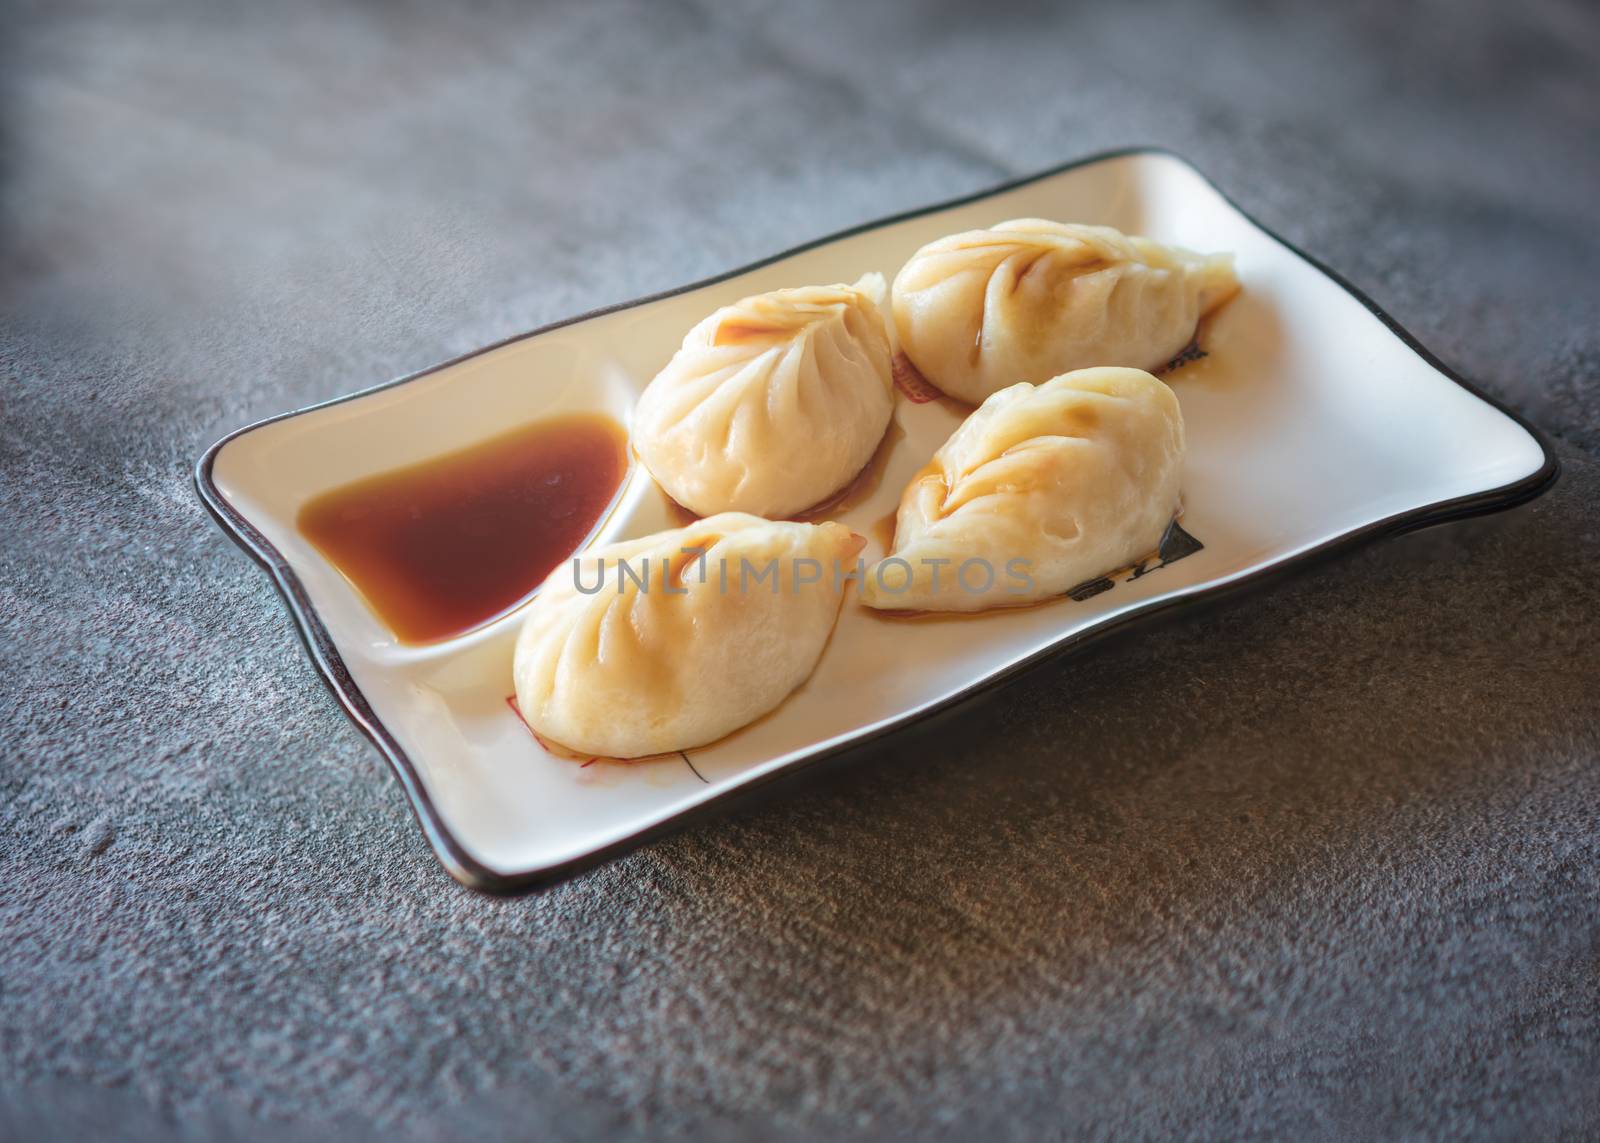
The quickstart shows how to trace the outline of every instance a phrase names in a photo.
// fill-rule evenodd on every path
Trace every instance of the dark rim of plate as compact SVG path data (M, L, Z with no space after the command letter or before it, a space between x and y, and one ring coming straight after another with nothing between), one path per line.
M699 820L772 782L861 746L1004 683L1039 662L1167 610L1213 598L1380 537L1393 536L1440 523L1507 509L1537 497L1556 481L1561 467L1546 437L1528 421L1451 370L1378 305L1334 271L1263 225L1181 154L1160 146L1132 146L1094 154L978 192L855 226L715 276L663 292L584 313L504 339L412 374L246 425L213 443L196 464L194 478L200 499L222 529L266 570L284 601L319 673L351 720L380 749L400 783L431 847L456 879L473 888L502 894L550 885ZM1077 168L1137 155L1163 155L1183 162L1251 224L1347 291L1432 368L1516 422L1538 442L1545 459L1538 471L1509 485L1412 509L1348 532L1269 568L1173 598L1161 600L1076 633L925 710L916 711L723 792L686 811L572 860L510 874L491 869L472 856L446 826L415 766L357 686L301 582L282 554L224 498L212 479L217 453L235 438L266 425L411 382L500 347L584 321L709 286L824 245L927 214L973 203Z

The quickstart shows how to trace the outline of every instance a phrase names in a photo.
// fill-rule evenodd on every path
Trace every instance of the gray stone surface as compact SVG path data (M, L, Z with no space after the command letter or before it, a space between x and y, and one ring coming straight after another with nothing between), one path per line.
M1600 1135L1600 315L1594 209L1600 188L1600 15L1575 2L1065 7L659 3L445 13L444 6L92 6L12 0L0 39L0 651L0 1137L246 1138L932 1137L1545 1138ZM537 897L495 900L459 888L433 860L383 765L316 680L267 581L208 523L190 491L188 469L207 442L238 423L376 382L553 318L700 278L832 230L1133 141L1180 149L1268 224L1339 268L1464 374L1527 413L1557 441L1567 474L1550 496L1512 515L1390 542L1033 672L995 694L852 756L823 781L653 846Z

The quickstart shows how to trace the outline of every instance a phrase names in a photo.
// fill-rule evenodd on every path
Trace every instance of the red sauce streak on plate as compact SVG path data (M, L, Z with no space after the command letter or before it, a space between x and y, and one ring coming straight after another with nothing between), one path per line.
M892 375L895 386L907 399L916 404L928 403L937 400L943 396L942 392L926 380L917 368L902 352L894 357Z
M529 596L553 569L583 544L614 498L627 469L626 432L612 419L592 413L549 418L445 455L338 487L309 501L298 514L298 528L357 589L402 642L419 645L460 634L502 614Z
M679 751L629 758L579 754L544 736L532 728L522 713L515 694L507 696L505 701L513 713L543 749L550 755L579 763L579 768L585 768L600 762L624 766L673 759L681 759L688 763L687 752Z
M550 754L576 761L583 756L576 755L541 735L529 725L522 713L515 695L508 695L505 701L513 713L545 751ZM580 763L580 768L586 768L600 761L614 761L600 756L590 756Z
M897 353L893 361L892 376L895 386L899 392L914 404L924 404L937 401L952 411L963 417L971 413L974 407L943 392L925 378L904 353Z

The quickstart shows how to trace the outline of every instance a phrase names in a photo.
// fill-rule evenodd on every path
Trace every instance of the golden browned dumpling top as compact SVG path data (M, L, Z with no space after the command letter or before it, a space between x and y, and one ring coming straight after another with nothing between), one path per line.
M893 283L892 304L901 348L926 379L950 395L974 404L1019 381L1038 383L1065 372L1092 366L1124 366L1153 370L1173 359L1193 338L1200 318L1233 296L1239 290L1230 255L1202 255L1104 227L1024 219L946 237L921 248L903 267Z
M1090 579L1136 562L1155 550L1178 505L1184 443L1183 422L1177 399L1166 384L1142 370L1098 367L1066 374L1038 386L1022 382L993 395L971 414L902 494L892 553L867 571L862 588L868 605L887 610L972 611L1023 604L1061 594Z

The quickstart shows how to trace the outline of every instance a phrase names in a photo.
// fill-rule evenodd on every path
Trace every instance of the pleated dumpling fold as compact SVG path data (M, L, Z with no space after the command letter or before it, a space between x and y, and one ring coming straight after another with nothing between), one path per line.
M716 740L773 709L810 676L827 644L856 555L865 541L842 525L775 522L729 512L649 536L590 549L554 570L529 606L512 661L515 691L521 713L533 731L577 753L626 758L683 750Z
M1026 604L1063 593L1098 576L1132 564L1155 551L1179 504L1185 429L1177 399L1166 384L1142 370L1097 367L1069 373L1038 385L1019 383L990 396L963 423L905 489L898 508L892 550L863 576L863 600L883 610L971 611Z
M870 273L855 284L783 289L749 297L716 311L691 329L671 360L643 391L634 421L634 446L647 469L671 498L699 516L737 510L771 518L787 518L820 504L849 484L870 460L888 428L894 406L891 337L885 313L886 289L882 275Z
M893 283L892 306L900 348L925 379L946 393L974 405L1017 381L1040 383L1067 371L1096 366L1125 366L1154 371L1176 357L1194 338L1199 320L1239 291L1230 254L1202 255L1106 227L1023 219L942 238L919 249L902 268Z

